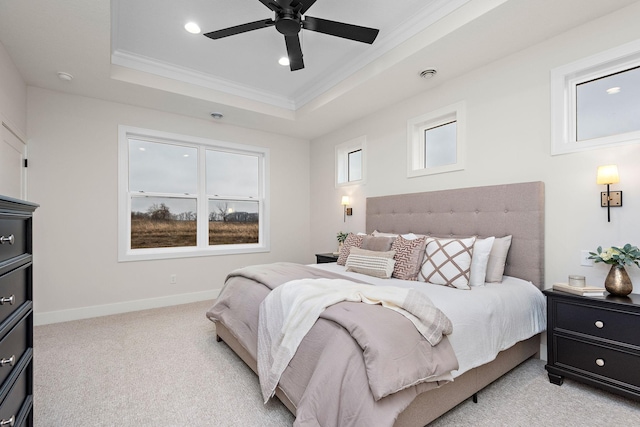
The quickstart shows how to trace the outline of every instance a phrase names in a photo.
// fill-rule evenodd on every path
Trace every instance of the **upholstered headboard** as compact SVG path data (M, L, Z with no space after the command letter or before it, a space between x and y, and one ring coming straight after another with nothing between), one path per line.
M504 274L528 280L541 289L544 285L544 182L522 183L468 188L367 198L366 231L370 233L375 230L400 234L410 232L438 237L450 237L476 236L480 237L513 235Z

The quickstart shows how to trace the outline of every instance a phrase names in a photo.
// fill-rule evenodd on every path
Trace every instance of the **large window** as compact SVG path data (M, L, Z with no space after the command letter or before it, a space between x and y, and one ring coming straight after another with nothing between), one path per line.
M119 261L265 251L269 249L266 169L268 165L268 153L266 149L121 126L119 132Z
M640 141L640 42L633 42L602 53L552 70L551 74L552 154L561 154Z
M460 103L408 120L407 127L408 176L411 177L456 171L464 168L463 158L464 136L464 103Z
M363 136L346 142L336 147L336 187L358 184L363 184L365 181L365 165L366 137Z

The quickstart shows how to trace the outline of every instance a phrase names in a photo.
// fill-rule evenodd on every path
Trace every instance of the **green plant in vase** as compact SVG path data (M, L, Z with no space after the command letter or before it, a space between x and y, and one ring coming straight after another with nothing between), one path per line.
M632 292L633 289L632 284L625 267L633 265L640 267L640 249L636 246L630 244L626 244L622 247L617 247L613 246L605 249L599 246L596 252L590 252L589 259L593 259L596 263L601 262L612 266L605 280L605 289L611 294L619 296L625 296Z

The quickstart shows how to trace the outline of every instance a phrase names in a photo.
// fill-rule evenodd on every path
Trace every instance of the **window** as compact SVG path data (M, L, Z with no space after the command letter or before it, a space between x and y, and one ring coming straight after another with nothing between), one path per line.
M269 247L268 234L267 184L268 150L261 148L121 126L119 130L119 260L124 261L266 251Z
M552 70L551 74L552 154L561 154L640 141L640 73L640 40Z
M454 171L463 169L464 123L464 103L459 103L415 118L408 121L407 129L408 177L413 177Z
M365 181L365 161L366 137L360 137L346 142L336 147L336 187L357 184L363 184Z

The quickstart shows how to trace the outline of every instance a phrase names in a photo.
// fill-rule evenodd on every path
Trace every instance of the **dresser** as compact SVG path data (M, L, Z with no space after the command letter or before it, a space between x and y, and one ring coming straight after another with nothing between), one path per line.
M631 294L627 297L617 297L610 295L595 297L584 297L546 289L547 303L547 332L548 362L545 368L552 383L561 385L565 377L613 392L640 401L640 295Z
M32 257L32 215L39 205L6 197L0 196L0 426L33 426L33 369L32 365L33 347Z

